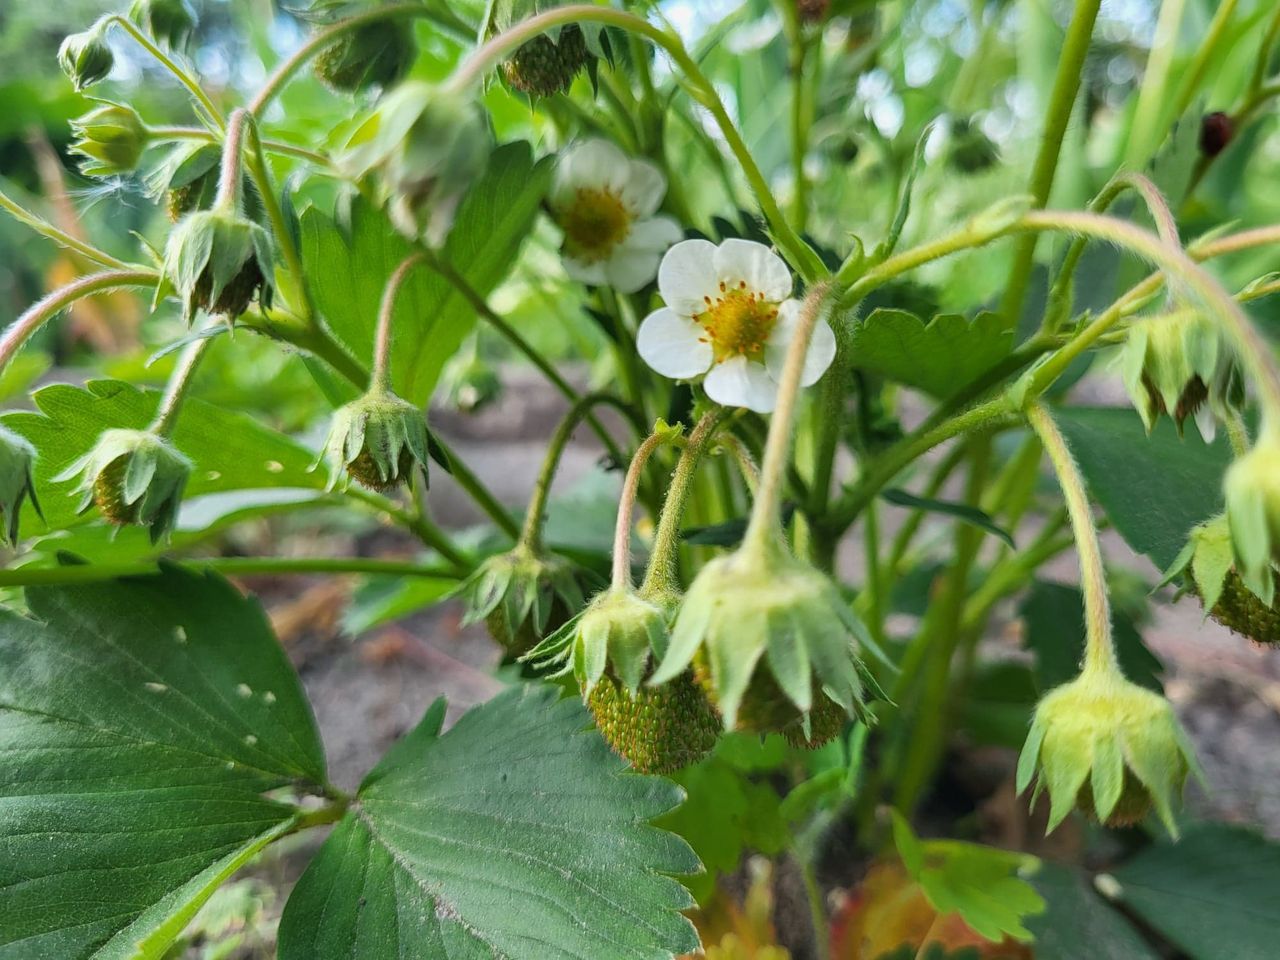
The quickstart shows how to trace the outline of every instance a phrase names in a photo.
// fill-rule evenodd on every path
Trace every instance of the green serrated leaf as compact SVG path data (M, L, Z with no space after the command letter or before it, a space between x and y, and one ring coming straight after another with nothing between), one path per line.
M438 703L415 731L393 749L361 786L356 807L343 819L299 882L284 912L279 939L281 960L499 958L658 960L698 948L697 933L679 912L693 903L686 890L667 875L697 871L697 859L684 841L646 823L680 803L681 791L668 781L631 774L594 731L578 699L557 700L554 687L514 688L464 715L450 731L439 734L444 704Z
M1092 495L1103 507L1117 531L1134 550L1149 557L1161 569L1167 568L1181 551L1192 528L1223 509L1222 476L1231 459L1230 445L1225 436L1206 446L1191 430L1181 440L1171 422L1159 422L1148 437L1139 416L1130 409L1110 408L1062 407L1055 412L1055 419L1065 435L1087 481Z
M169 566L155 576L90 586L29 588L25 594L34 620L0 610L0 831L0 958L158 959L220 882L295 823L296 808L265 798L263 793L290 785L324 783L326 769L315 725L298 681L259 607L222 579Z
M981 509L962 503L918 496L902 489L891 488L883 491L880 495L885 501L894 505L948 515L992 534L1012 548L1017 548L1010 532L997 524L991 516Z
M927 323L914 314L899 309L878 309L852 327L848 349L853 362L858 368L923 391L939 399L944 399L972 382L1009 354L1013 344L1013 332L1004 329L1004 322L998 314L983 311L971 320L958 314L939 314Z
M1118 885L1117 900L1195 960L1270 960L1275 957L1277 924L1280 914L1280 846L1249 829L1207 822L1188 829L1179 843L1163 843L1148 848L1113 873Z
M314 302L337 338L364 364L370 361L378 308L387 279L411 251L410 243L392 228L384 214L359 197L352 202L346 231L313 206L300 216L301 251ZM552 168L549 158L535 162L529 144L518 142L502 146L494 152L484 174L463 200L441 257L453 265L479 295L486 297L506 274L532 224L550 181ZM391 364L395 392L424 407L445 363L472 330L477 316L467 300L444 278L424 265L414 270L401 287L396 306Z
M1157 960L1157 955L1132 925L1094 891L1087 878L1068 868L1046 863L1034 876L1032 883L1048 905L1044 913L1028 918L1026 925L1035 938L1035 955L1038 960L1079 960L1082 943L1088 945L1090 960Z
M3 423L29 440L38 450L34 481L49 530L59 530L89 522L93 517L77 515L78 498L73 497L74 481L55 483L53 479L92 448L102 430L114 428L143 429L152 421L161 396L160 391L140 389L120 381L89 381L83 388L62 384L49 385L32 395L39 412L16 412L3 415ZM193 398L185 403L173 435L174 445L195 464L185 492L188 497L232 491L286 488L318 490L325 486L324 471L312 471L315 453L245 414L226 410ZM24 530L36 534L46 529L33 512L23 518Z

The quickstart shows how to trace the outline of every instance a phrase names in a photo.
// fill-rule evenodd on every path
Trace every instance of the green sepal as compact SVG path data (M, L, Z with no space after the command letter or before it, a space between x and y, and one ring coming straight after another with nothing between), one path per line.
M80 509L82 513L95 504L105 518L118 525L132 524L148 527L152 544L166 538L172 531L192 467L191 461L164 438L145 430L111 429L103 432L91 450L53 479L55 483L80 478L76 492L82 494Z
M105 100L97 100L98 106L70 122L75 139L69 151L86 159L80 166L81 172L90 176L110 176L128 174L136 169L149 142L150 133L135 109L128 105Z
M37 456L34 446L23 437L0 424L0 518L3 522L3 534L9 545L17 545L20 515L24 500L29 497L36 512L43 520L43 515L36 496L33 477L34 464Z
M424 479L428 478L429 436L424 415L417 407L388 390L376 388L335 411L328 436L319 461L326 464L329 474L327 489L332 491L342 478L349 476L374 489L386 489L408 480L412 466L421 467Z
M232 320L247 307L255 291L265 307L270 305L274 259L270 237L263 227L245 217L225 210L195 210L183 217L173 229L166 246L163 269L166 278L183 303L184 319L190 324L199 310L222 314Z
M1226 514L1237 571L1249 589L1270 604L1274 594L1273 564L1280 562L1280 426L1264 422L1263 428L1253 448L1234 462L1229 468L1224 478Z

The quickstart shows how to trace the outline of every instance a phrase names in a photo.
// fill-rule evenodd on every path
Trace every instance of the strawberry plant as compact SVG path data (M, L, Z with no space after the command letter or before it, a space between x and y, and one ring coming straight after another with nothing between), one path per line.
M0 529L8 546L0 611L0 960L278 955L283 960L650 958L1100 957L1262 960L1280 928L1280 848L1252 830L1213 821L1207 774L1147 642L1151 608L1177 602L1274 652L1280 615L1280 358L1277 353L1280 13L1266 0L1146 4L1139 12L1075 3L850 0L723 3L526 0L293 0L282 9L142 0L86 23L61 23L59 101L78 105L59 142L88 199L80 219L47 175L42 192L7 178L0 206L62 259L0 334ZM356 579L346 625L357 634L442 606L493 643L497 694L455 717L441 698L350 788L334 783L311 703L254 577ZM536 402L513 369L561 402L530 473L455 442L455 425L500 403L517 413ZM144 305L139 349L62 349L63 317L119 296ZM573 448L595 448L594 511L563 494ZM368 549L337 556L323 536L358 529ZM300 866L274 893L260 871L274 856ZM311 555L280 548L284 530L306 532ZM494 481L520 481L516 503Z

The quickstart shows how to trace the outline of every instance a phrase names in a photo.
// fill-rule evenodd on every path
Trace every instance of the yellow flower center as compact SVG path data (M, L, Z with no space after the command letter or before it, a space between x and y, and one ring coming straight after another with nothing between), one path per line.
M574 257L585 262L594 262L607 259L617 245L630 233L632 217L617 194L606 189L580 188L576 192L572 201L558 213L557 221L565 234L565 250Z
M778 304L764 299L762 294L748 291L745 281L731 290L725 282L720 283L720 297L704 297L707 307L692 318L706 330L705 342L711 342L715 363L737 356L744 356L753 361L763 361L765 346L776 324L778 316Z

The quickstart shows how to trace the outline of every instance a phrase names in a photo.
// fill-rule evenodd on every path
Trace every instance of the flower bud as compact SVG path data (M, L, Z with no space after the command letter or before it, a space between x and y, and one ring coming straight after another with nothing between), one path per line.
M196 27L195 15L185 0L134 0L129 12L129 18L162 44L174 50L184 49Z
M110 176L128 174L137 168L150 137L150 133L139 115L131 106L106 101L70 123L76 139L71 146L70 151L85 158L80 171L89 176Z
M184 490L191 471L191 462L165 439L149 431L122 429L111 429L102 433L92 450L54 479L57 483L80 477L78 492L82 493L81 513L95 505L106 520L115 525L139 525L148 527L153 544L166 537L173 528Z
M385 389L374 389L360 398L340 408L335 413L323 456L330 470L329 486L331 490L343 472L366 487L384 492L410 479L415 466L421 467L425 478L427 473L428 433L424 416L419 408Z
M846 714L868 721L867 694L882 695L857 654L858 642L883 658L833 582L816 570L785 554L780 544L764 552L746 547L706 564L694 580L677 614L669 647L650 683L659 684L673 679L692 664L711 701L721 711L726 729L749 729L758 732L778 732L811 714L821 697L831 698Z
M353 178L376 172L392 223L403 233L438 247L444 242L462 197L483 171L488 159L490 140L486 122L475 101L461 93L411 80L390 91L349 139L339 164Z
M106 77L114 67L114 56L105 38L106 24L101 21L85 31L67 36L63 41L58 52L58 60L63 71L72 82L76 90L80 91Z
M948 161L954 169L965 174L977 173L992 167L999 159L999 149L986 135L978 124L968 117L957 117L952 120L950 131Z
M1160 415L1169 413L1181 433L1185 419L1193 417L1202 436L1209 442L1215 434L1215 418L1223 419L1242 406L1244 398L1244 380L1237 353L1218 325L1202 312L1187 310L1136 322L1131 327L1121 357L1125 387L1149 432Z
M543 639L563 626L583 607L584 600L579 571L566 559L535 550L524 544L519 544L509 552L489 557L452 594L462 598L466 606L462 623L469 624L484 620L493 639L510 654L518 657L528 652Z
M1047 790L1050 799L1049 832L1056 828L1074 807L1112 827L1140 822L1153 808L1171 834L1178 834L1171 807L1180 796L1189 772L1199 773L1193 751L1167 699L1128 681L1115 669L1086 669L1078 678L1051 691L1037 706L1032 727L1019 760L1016 787L1020 794L1035 779L1035 795Z
M33 508L42 516L35 492L33 480L33 470L36 454L34 447L24 438L5 427L0 426L0 520L3 524L2 530L9 544L15 545L17 541L21 511L24 499L30 497Z
M377 20L344 33L318 55L313 66L316 76L327 85L340 92L353 93L374 86L385 88L402 80L413 64L418 52L411 26L399 20Z
M240 215L221 209L190 212L172 230L166 247L163 267L166 278L183 301L184 317L189 324L200 309L232 321L247 309L256 294L266 306L270 303L273 270L271 245L268 233L258 224Z
M1274 595L1273 565L1280 561L1280 428L1265 423L1253 448L1234 462L1227 471L1224 480L1226 512L1237 571L1248 587L1269 603Z

